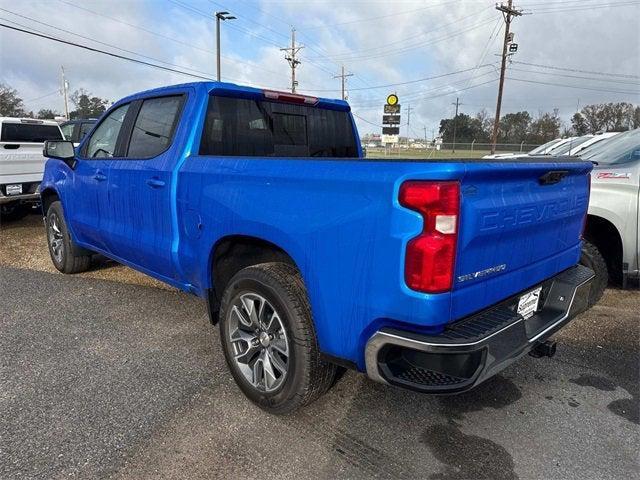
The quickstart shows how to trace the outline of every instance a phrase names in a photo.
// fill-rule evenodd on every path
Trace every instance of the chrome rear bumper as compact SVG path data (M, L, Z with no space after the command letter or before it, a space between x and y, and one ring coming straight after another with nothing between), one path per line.
M365 352L366 371L369 377L374 380L427 393L455 393L468 390L494 375L544 341L580 313L588 308L589 289L595 272L583 266L577 265L538 285L532 286L529 290L542 286L541 306L534 315L526 319L516 313L520 293L501 303L449 325L441 335L431 336L387 328L377 331L368 341Z

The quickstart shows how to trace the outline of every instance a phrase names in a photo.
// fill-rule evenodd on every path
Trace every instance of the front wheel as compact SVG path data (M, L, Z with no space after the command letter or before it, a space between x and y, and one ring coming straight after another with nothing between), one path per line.
M47 211L46 220L47 240L51 259L56 269L63 273L71 274L86 271L90 265L91 256L77 253L80 249L75 246L71 238L64 217L61 201L53 201Z
M273 262L247 267L233 277L224 291L220 312L220 338L227 363L236 382L245 395L263 409L271 413L280 414L288 413L314 400L327 391L336 375L336 367L321 359L305 287L297 270L289 264Z

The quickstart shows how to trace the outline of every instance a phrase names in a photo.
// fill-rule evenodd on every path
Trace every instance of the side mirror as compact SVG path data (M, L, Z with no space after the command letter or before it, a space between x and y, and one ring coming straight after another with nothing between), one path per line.
M53 140L49 140L44 143L43 155L46 157L61 160L66 163L72 170L76 165L74 145L71 141Z

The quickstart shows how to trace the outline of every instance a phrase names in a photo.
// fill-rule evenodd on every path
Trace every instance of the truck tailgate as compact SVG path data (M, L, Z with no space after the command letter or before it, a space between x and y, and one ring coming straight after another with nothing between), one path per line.
M454 320L495 303L508 296L523 291L577 263L580 255L580 237L589 198L589 173L592 167L590 163L564 158L554 162L533 159L522 161L469 164L461 186L462 197L451 318Z
M43 147L43 143L8 143L0 142L0 183L17 183L33 181L41 181L46 160L42 153Z

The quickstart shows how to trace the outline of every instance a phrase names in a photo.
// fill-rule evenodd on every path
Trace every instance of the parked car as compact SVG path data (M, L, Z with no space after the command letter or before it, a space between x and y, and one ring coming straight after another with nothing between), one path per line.
M591 140L586 142L575 149L571 154L576 155L582 157L591 153L601 148L609 141L621 132L608 132L601 134L595 135Z
M77 146L87 133L89 133L95 124L97 119L75 119L64 122L60 126L65 139L73 142Z
M626 287L631 279L635 285L639 277L640 237L639 211L640 195L640 128L617 135L592 149L589 154L581 156L585 160L589 160L595 164L591 177L591 195L585 232L585 239L582 263L595 271L594 290L598 299L610 279Z
M243 392L261 407L273 413L289 412L317 398L331 386L338 367L352 367L381 382L429 393L454 393L473 388L524 354L553 355L555 346L548 338L588 306L593 270L578 264L592 164L568 157L469 162L465 160L363 159L353 118L346 102L211 82L180 85L148 91L125 98L110 108L75 152L71 141L48 142L43 198L48 246L54 266L66 274L88 269L93 253L102 254L206 300L211 322L220 324L220 340L230 371Z
M531 156L535 156L544 155L548 154L550 150L566 143L570 141L570 138L563 139L559 138L550 141L546 143L535 148L528 152L517 152L501 153L486 155L481 157L485 159L508 158L518 157L527 155Z
M574 155L581 156L592 148L595 148L596 145L599 145L617 135L620 132L604 132L606 133L597 134L592 136L587 140L579 145L572 147L566 154L570 155Z
M46 159L43 155L44 141L64 139L56 121L40 120L29 118L22 118L0 117L0 221L9 221L21 218L27 214L32 205L40 200L39 189L43 174Z

